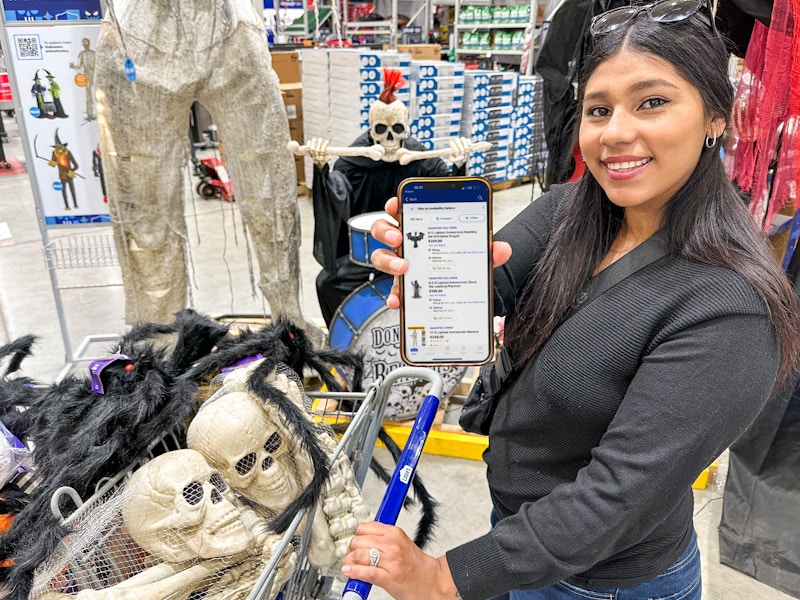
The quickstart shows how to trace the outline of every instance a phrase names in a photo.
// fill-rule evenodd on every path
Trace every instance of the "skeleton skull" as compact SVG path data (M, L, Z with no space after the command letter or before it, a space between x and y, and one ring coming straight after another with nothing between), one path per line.
M255 541L242 519L242 508L222 478L206 461L201 454L193 450L177 450L158 456L137 470L126 485L126 498L122 507L123 519L133 539L145 550L162 561L174 563L200 558L206 559L233 556L251 548Z
M389 162L397 161L396 151L402 147L403 141L409 137L408 112L402 101L396 100L388 104L378 99L371 105L369 113L370 135L373 140L383 146L386 151L382 160Z
M301 479L297 473L284 426L276 408L264 404L247 392L234 392L220 396L206 404L193 420L187 433L187 443L189 447L200 452L213 467L218 468L224 479L238 492L263 506L276 511L282 511L310 481L311 474Z

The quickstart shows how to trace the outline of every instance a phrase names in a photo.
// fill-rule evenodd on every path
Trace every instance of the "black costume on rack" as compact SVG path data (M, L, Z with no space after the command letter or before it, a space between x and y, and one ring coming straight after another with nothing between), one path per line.
M313 208L315 217L314 256L323 268L316 280L317 293L323 317L329 326L335 311L349 294L372 276L383 275L374 269L353 263L349 257L349 236L347 220L360 214L383 210L385 202L394 195L400 182L409 177L442 177L464 175L466 166L450 168L441 158L430 158L402 165L398 162L375 161L367 157L341 157L334 163L333 170L326 164L321 170L315 166L313 184ZM376 143L366 131L350 145L356 147L368 147ZM418 140L408 137L402 147L414 151L427 150Z

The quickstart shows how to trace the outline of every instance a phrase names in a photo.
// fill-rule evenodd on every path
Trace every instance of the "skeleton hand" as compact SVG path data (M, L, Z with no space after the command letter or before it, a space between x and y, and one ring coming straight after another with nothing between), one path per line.
M308 151L308 155L312 160L317 168L321 169L331 160L332 156L327 151L329 141L321 138L313 138L306 143L306 147Z
M454 166L459 167L463 166L473 151L473 143L467 137L454 138L450 143L450 147L451 153L449 157Z

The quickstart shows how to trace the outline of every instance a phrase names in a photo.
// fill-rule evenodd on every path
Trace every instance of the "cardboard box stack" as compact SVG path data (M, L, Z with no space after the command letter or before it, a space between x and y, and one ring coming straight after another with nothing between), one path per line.
M329 50L325 49L309 49L300 52L302 82L304 91L302 104L303 108L304 141L316 138L330 139L331 135L330 124L330 117ZM304 162L305 184L308 188L312 188L313 176L313 162L305 157Z
M513 133L508 172L509 179L515 179L528 177L532 175L533 138L535 98L534 93L536 89L537 81L541 82L541 76L535 75L533 76L521 76L511 116L512 129Z
M383 91L384 68L399 69L407 81L410 77L411 57L405 53L363 50L338 50L330 50L329 82L331 110L331 134L330 141L332 146L348 146L362 133L369 130L368 116L370 107ZM408 106L410 102L410 91L407 85L396 93L397 98Z
M291 139L302 144L304 137L303 122L302 89L300 65L300 58L297 51L279 52L271 52L272 66L278 77L283 101L287 112ZM302 157L295 157L298 184L303 184L305 180L304 166Z
M280 85L281 92L288 118L290 135L291 139L302 145L304 142L304 136L302 94L303 88L301 83L286 83ZM295 157L298 184L303 184L306 180L304 169L304 165L302 157Z
M270 53L272 61L272 66L278 77L281 84L290 83L301 83L301 74L300 57L298 51L276 51Z
M448 147L452 138L459 137L464 95L464 65L460 63L452 63L441 61L411 61L411 79L409 83L411 90L412 103L409 115L411 135L430 150Z
M464 108L464 116L461 127L461 136L470 138L472 142L488 141L494 145L490 151L474 153L467 162L467 173L471 175L480 175L493 182L500 182L508 179L509 153L512 139L511 118L513 107L513 97L518 85L519 74L515 72L483 71L466 71L466 78Z
M441 44L401 44L397 46L397 51L401 53L406 53L410 54L413 60L441 60Z

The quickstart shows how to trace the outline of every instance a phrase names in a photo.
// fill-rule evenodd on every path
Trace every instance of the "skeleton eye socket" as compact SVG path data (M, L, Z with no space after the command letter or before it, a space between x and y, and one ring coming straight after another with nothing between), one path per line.
M204 493L201 482L191 482L183 488L182 494L187 503L193 506L198 504L203 500Z
M282 438L278 432L274 432L268 439L265 444L264 450L269 453L273 453L279 449L282 443Z
M213 486L220 492L225 492L228 487L226 483L218 473L216 473L211 476L210 481Z
M272 466L273 462L274 462L272 457L268 456L262 461L262 471L266 471Z
M375 125L375 132L380 135L384 134L387 130L387 126L384 124L379 123Z
M256 463L256 457L255 453L249 453L242 458L236 463L235 468L239 475L243 476L250 472L254 467Z
M405 130L405 126L401 123L397 123L392 126L392 129L394 133L398 134L402 134Z

